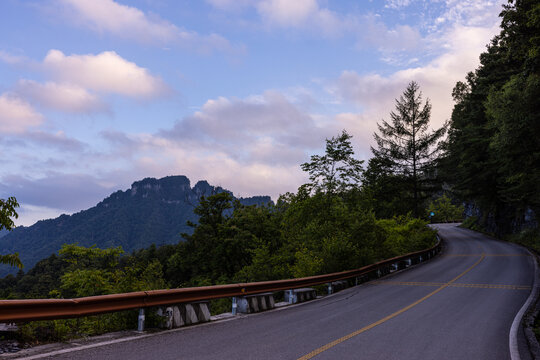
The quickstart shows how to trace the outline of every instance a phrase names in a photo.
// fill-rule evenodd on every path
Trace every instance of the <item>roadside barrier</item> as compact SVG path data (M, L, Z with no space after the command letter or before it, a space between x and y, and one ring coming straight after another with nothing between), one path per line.
M323 284L329 284L328 289L330 293L334 291L333 283L345 280L353 280L355 284L383 276L392 272L430 259L441 251L441 242L439 238L437 244L428 249L381 261L358 269L322 275L291 279L187 288L145 291L88 297L69 299L39 299L17 300L0 300L0 322L4 323L71 318L86 316L132 309L140 309L139 322L139 330L144 329L144 308L153 307L168 307L172 310L174 318L175 305L197 303L220 298L233 298L233 315L236 310L234 306L239 298L251 295L306 288Z

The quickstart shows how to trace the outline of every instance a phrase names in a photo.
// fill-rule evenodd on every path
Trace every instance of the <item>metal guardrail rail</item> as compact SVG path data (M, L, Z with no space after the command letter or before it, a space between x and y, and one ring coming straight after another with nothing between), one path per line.
M399 269L399 264L404 262L417 263L435 256L441 249L441 240L439 239L436 245L428 249L396 257L378 262L358 269L323 275L292 279L199 287L145 291L68 299L39 299L17 300L0 300L0 321L5 323L27 321L47 320L78 317L125 310L182 303L187 303L222 298L286 290L313 286L362 276L377 272L388 273L391 266L395 264Z

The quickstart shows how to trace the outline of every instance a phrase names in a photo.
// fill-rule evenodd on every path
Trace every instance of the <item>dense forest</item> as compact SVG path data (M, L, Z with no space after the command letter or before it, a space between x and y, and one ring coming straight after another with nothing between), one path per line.
M445 155L441 160L441 172L446 181L451 185L455 196L466 202L468 215L476 217L468 222L499 236L524 232L520 236L529 238L529 244L534 246L534 239L538 240L538 215L540 211L540 7L539 1L519 0L506 4L501 14L501 33L495 36L480 57L480 67L466 75L466 81L457 83L452 93L455 103L445 147Z
M356 268L386 258L428 247L435 241L434 232L426 226L428 222L460 220L464 212L468 216L467 225L537 246L539 242L537 216L540 212L540 73L540 3L528 1L509 1L502 11L501 33L494 38L480 57L480 67L466 76L466 81L457 83L452 94L456 103L449 123L439 129L430 129L431 102L424 100L419 84L413 81L405 89L388 118L378 124L372 158L365 164L355 158L350 135L345 131L326 141L324 154L311 156L310 160L300 166L309 176L309 181L293 193L282 194L276 203L260 206L242 204L226 192L200 197L194 210L199 222L189 221L186 225L193 229L178 236L178 243L137 250L126 254L120 246L104 249L67 244L56 254L38 262L33 269L0 279L1 298L73 297L152 289L266 280L313 275ZM128 316L120 314L99 320L87 320L86 333L105 331L120 327ZM2 228L11 229L18 204L11 198L2 202ZM57 336L71 332L70 320L52 324ZM14 265L21 265L17 254L4 254L0 261ZM36 326L26 330L34 333Z

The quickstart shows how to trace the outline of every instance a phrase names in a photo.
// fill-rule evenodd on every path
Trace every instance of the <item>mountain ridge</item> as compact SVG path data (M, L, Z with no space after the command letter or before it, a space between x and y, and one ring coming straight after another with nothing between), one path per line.
M187 221L197 223L197 217L193 212L201 196L207 196L228 190L213 186L204 180L199 181L192 187L189 179L182 175L164 177L160 179L148 178L134 182L129 189L116 191L91 208L69 215L64 214L54 219L41 220L29 227L18 227L0 238L0 254L18 252L26 270L30 269L36 262L58 251L63 243L77 243L83 246L95 245L100 248L104 248L121 246L127 253L152 245L174 244L181 240L181 233L192 233L192 228L187 225ZM268 195L237 199L244 205L264 205L272 202ZM15 272L15 270L4 265L0 269L0 276Z

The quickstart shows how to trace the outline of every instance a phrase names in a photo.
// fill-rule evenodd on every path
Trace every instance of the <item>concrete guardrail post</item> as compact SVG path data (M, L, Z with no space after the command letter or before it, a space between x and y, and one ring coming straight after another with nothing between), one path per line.
M145 317L145 312L144 308L140 308L139 310L138 323L138 330L139 332L143 332L144 331Z
M236 315L237 313L237 299L236 297L232 297L232 315Z

